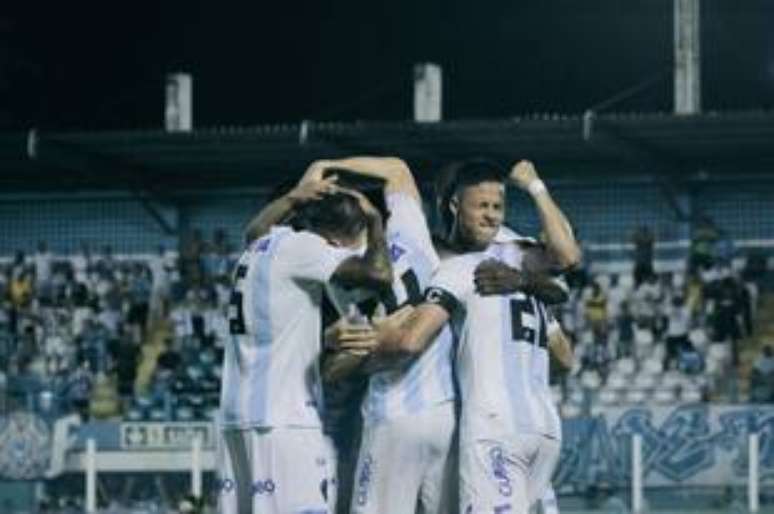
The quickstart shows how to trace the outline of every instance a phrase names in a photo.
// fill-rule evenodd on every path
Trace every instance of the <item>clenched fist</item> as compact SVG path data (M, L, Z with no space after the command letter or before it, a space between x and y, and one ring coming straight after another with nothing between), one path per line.
M537 180L541 180L533 163L527 160L521 160L512 167L509 176L509 180L523 190L528 191L530 184Z

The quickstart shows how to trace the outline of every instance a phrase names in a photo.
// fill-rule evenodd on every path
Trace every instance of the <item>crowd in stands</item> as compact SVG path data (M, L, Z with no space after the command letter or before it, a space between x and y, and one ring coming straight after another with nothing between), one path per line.
M31 256L19 251L7 264L0 264L0 381L2 409L21 404L53 416L74 410L86 417L104 419L121 417L131 420L208 419L217 409L222 348L228 334L229 278L235 250L221 229L208 241L199 230L186 237L179 251L161 248L152 256L117 258L108 245L95 251L85 242L74 255L55 258L42 241ZM587 269L578 269L567 277L571 287L570 300L559 309L562 326L575 342L576 368L562 378L561 392L557 395L566 415L581 413L592 402L613 403L659 399L667 401L711 399L714 393L713 377L727 366L738 364L738 340L752 331L759 288L755 278L761 276L760 261L748 260L746 269L735 269L731 264L732 251L709 223L698 228L684 272L656 273L654 265L654 235L648 227L640 227L633 236L634 250L632 271L624 273L593 273ZM774 352L769 347L754 364L751 395L760 402L774 399Z
M654 264L654 234L647 226L639 227L633 234L633 264L631 273L591 273L584 268L570 275L571 297L562 309L563 328L573 337L578 364L564 381L561 396L570 414L596 400L602 404L648 401L664 402L707 400L720 397L733 374L724 372L739 367L740 339L753 333L761 279L765 272L765 261L758 258L747 259L740 268L731 242L716 229L710 220L702 220L695 232L687 262L679 271L657 273ZM760 364L765 369L772 364Z
M0 383L3 410L20 405L53 416L75 410L87 418L170 419L208 418L217 406L221 349L227 330L226 318L229 295L229 276L233 251L222 230L217 230L211 241L205 241L200 231L194 231L179 252L160 248L155 255L117 258L108 245L95 252L84 242L73 256L55 257L42 241L33 255L18 251L10 262L0 265Z

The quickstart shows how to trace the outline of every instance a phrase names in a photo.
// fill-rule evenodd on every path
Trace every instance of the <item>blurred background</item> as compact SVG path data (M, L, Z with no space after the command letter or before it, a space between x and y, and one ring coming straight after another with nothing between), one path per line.
M507 165L530 158L573 224L584 249L583 267L568 277L573 293L559 314L579 359L570 374L555 376L554 393L564 420L564 448L554 483L562 511L774 511L774 173L774 1L630 0L511 2L394 2L375 5L344 0L303 5L223 2L13 3L0 7L0 512L190 512L211 510L216 496L213 444L232 265L242 246L242 228L279 183L298 177L313 159L367 154L399 156L409 163L423 190L429 222L437 229L433 181L443 167L460 159L485 157ZM528 196L510 191L507 221L518 231L536 236L540 225ZM640 434L640 459L633 459L632 435ZM641 479L643 499L631 492Z

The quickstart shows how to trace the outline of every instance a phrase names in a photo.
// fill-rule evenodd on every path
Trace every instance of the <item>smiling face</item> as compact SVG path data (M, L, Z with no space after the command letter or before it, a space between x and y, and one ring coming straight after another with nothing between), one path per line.
M458 243L468 251L478 251L483 250L491 243L502 224L505 216L505 196L503 184L499 182L487 181L465 187L452 199L451 208L456 217L455 234Z

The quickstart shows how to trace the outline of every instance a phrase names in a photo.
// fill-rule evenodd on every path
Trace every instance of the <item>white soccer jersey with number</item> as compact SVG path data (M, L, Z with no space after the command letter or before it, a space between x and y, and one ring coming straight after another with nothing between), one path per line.
M321 351L321 308L324 286L339 265L352 252L332 247L318 235L305 231L297 232L288 227L274 227L269 234L252 243L238 261L235 276L235 285L231 300L229 319L231 338L225 350L221 397L221 417L225 428L271 427L320 427L321 391L318 359Z
M457 373L460 385L463 432L467 425L484 419L488 429L500 431L538 434L559 439L561 432L560 421L551 397L548 379L549 357L547 347L548 329L550 318L543 304L534 298L521 293L483 297L474 292L474 271L481 262L489 258L496 258L516 268L521 259L520 251L517 245L492 245L487 251L454 257L442 263L427 294L427 300L441 305L450 312L455 329L460 338L457 360Z
M446 327L436 341L418 358L400 367L376 373L371 376L362 408L363 417L366 423L417 413L428 407L453 399L455 394L452 375L452 353L453 343L450 330ZM438 256L433 246L423 210L415 198L403 193L392 193L386 198L390 216L387 221L386 234L393 268L394 280L391 290L379 298L389 313L406 304L416 305L422 301L424 292L439 264ZM373 293L358 298L351 293L334 288L332 295L341 314L348 313L348 304L353 303L362 305L375 300Z

